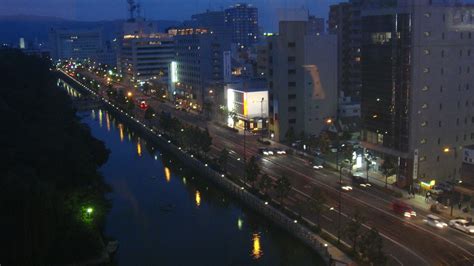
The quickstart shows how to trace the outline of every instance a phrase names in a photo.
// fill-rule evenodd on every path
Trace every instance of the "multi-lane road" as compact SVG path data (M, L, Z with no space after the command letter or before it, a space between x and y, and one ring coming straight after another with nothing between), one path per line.
M391 265L474 265L474 237L460 232L451 228L439 229L427 226L423 221L429 211L420 209L416 209L418 215L414 218L407 219L391 211L391 202L396 199L376 187L362 188L355 187L353 191L342 193L341 216L338 211L338 204L339 190L337 182L339 178L338 174L330 170L324 169L314 170L307 160L294 155L284 155L260 157L257 152L261 144L257 141L257 137L249 134L245 138L246 142L245 149L243 144L244 136L240 133L235 133L220 127L211 122L207 122L198 115L177 110L171 105L141 94L138 90L134 90L133 94L143 98L147 98L148 104L156 110L168 112L187 123L208 128L213 138L213 146L210 154L216 155L224 147L231 151L231 158L228 164L228 171L243 176L244 154L248 158L252 155L258 155L262 170L273 178L284 175L290 179L293 188L290 196L285 203L291 208L300 212L311 220L315 220L314 215L307 212L303 205L311 194L313 187L317 187L324 191L328 198L328 208L323 213L321 221L323 228L332 235L337 235L340 218L341 228L350 220L353 213L357 210L366 218L364 225L365 231L375 226L384 239L384 248ZM94 77L100 82L105 84L103 78ZM92 73L81 73L90 77ZM348 241L343 236L342 241Z

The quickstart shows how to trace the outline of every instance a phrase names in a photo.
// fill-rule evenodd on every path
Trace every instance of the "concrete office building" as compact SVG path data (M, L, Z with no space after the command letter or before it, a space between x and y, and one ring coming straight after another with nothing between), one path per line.
M270 108L269 106L270 119L269 128L277 140L283 140L299 136L302 132L306 135L318 135L326 126L325 122L327 118L335 117L337 110L337 41L335 35L325 35L313 36L307 35L308 17L308 10L296 9L280 10L279 35L269 37L268 48L268 59L269 65L268 72Z
M51 51L52 60L75 58L73 59L87 59L95 57L99 51L101 51L103 47L102 33L100 29L51 29L49 32L49 47Z
M361 16L362 20L362 82L363 88L361 93L362 143L364 147L380 157L392 156L398 159L398 185L403 186L412 184L412 182L451 179L460 177L463 147L474 142L474 75L472 74L474 50L474 25L473 21L474 7L470 5L462 5L460 1L440 1L430 0L400 1L384 8L363 8Z
M118 71L128 77L141 81L145 81L151 79L159 79L168 76L168 69L170 64L174 57L174 42L172 36L162 33L153 32L154 28L153 24L148 23L142 19L138 19L124 23L124 31L123 35L119 40L118 56L117 63Z
M213 101L214 95L219 91L223 91L223 77L224 73L223 66L223 58L224 50L223 40L206 29L200 28L182 28L180 29L173 29L176 35L174 35L176 51L177 75L178 81L176 84L176 94L186 105L198 110L202 110L204 102Z
M233 6L225 10L225 17L226 23L230 29L232 33L232 43L236 44L239 47L248 47L253 45L258 42L259 35L258 16L258 9L252 5L240 3Z

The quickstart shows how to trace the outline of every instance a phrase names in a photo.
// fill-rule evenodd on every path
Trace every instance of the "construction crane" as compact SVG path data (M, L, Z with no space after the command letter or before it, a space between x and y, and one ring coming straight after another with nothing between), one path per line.
M135 0L127 0L128 6L129 4L130 20L134 20L135 11L137 13L137 17L139 15L140 11L140 5L139 3L135 3Z

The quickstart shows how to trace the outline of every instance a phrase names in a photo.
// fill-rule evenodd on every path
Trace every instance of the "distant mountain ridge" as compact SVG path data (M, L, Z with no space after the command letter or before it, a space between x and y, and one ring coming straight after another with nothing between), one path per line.
M116 37L118 33L120 33L122 24L125 20L84 21L69 20L64 18L30 15L11 15L9 16L0 16L0 43L5 43L15 45L19 44L19 39L23 37L26 42L31 42L36 41L44 43L48 42L48 33L51 28L68 28L72 29L87 28L102 28L103 34L105 40L110 40ZM179 21L165 20L150 20L157 22L159 31L163 31L167 28L181 23Z

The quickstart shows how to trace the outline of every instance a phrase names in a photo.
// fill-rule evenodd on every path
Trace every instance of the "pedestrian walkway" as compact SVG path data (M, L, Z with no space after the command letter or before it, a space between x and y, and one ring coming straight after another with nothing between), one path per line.
M461 217L467 219L474 219L474 213L472 210L466 213L461 210L466 206L464 204L460 209L458 205L453 206L452 211L452 216L451 213L451 207L439 204L437 209L439 212L433 214L443 217L447 219L453 219L457 217ZM432 199L428 199L422 195L417 194L409 197L406 195L402 198L406 203L418 209L425 210L423 211L431 212L431 205L438 203Z

